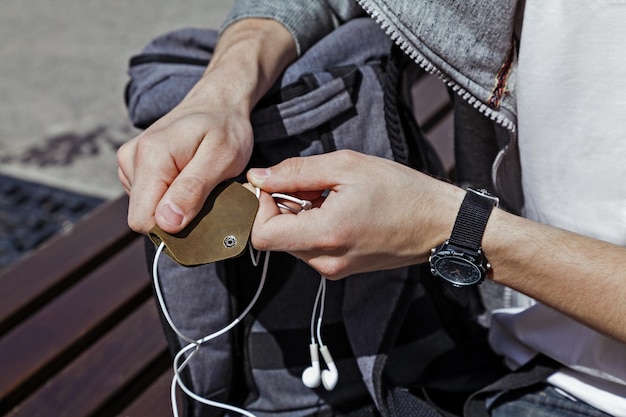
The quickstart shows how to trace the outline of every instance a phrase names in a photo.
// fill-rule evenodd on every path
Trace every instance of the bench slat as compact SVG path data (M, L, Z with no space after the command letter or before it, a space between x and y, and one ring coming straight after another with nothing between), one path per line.
M150 297L150 284L148 271L143 259L143 240L136 240L136 242L96 270L86 278L62 294L0 340L0 361L4 369L0 373L0 400L5 401L11 397L21 395L20 391L29 385L35 384L65 362L73 359L72 355L83 349L98 336L98 331L106 331L106 327L112 325L119 320L140 302Z
M6 332L26 316L54 297L66 287L84 275L85 271L92 269L121 247L127 244L138 236L129 229L126 222L128 202L126 195L97 208L78 222L68 231L53 238L37 250L25 256L14 264L4 269L0 274L0 335Z
M163 373L156 381L117 417L171 417L172 413L170 396L170 392L173 373L170 366L167 372ZM179 394L178 406L179 410L179 415L182 415L181 399Z
M123 322L72 362L57 375L48 381L45 385L12 411L9 416L13 417L86 416L91 416L115 396L123 395L123 390L139 375L155 365L160 359L164 367L169 368L169 357L165 340L161 331L157 309L153 300L148 300ZM158 401L161 405L169 407L169 397L166 390L162 392L164 399Z

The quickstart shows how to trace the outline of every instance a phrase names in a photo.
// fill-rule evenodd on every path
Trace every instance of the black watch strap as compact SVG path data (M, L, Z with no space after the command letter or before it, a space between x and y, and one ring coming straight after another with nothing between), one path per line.
M494 207L498 206L498 198L489 194L484 190L478 190L469 188L459 210L451 235L449 239L449 243L455 246L460 246L476 252L480 249L483 235L489 217Z

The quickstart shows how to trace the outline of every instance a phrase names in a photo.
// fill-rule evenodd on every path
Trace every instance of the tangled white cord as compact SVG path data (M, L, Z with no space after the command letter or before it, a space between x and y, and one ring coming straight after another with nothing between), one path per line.
M255 415L244 409L231 405L207 399L195 393L185 385L180 376L181 372L185 369L202 345L226 333L235 327L250 311L257 301L265 284L269 264L270 252L265 252L263 268L259 285L251 301L238 317L222 329L196 340L188 337L181 332L174 323L168 311L161 289L158 273L158 261L165 247L163 241L158 247L153 262L152 273L155 291L159 306L168 324L175 333L188 344L178 351L173 361L174 374L171 385L171 402L174 417L179 417L176 390L177 386L189 397L200 403L210 406L234 412L250 417L256 417ZM298 210L278 202L279 207L295 213L311 208L311 202L275 192L271 197L291 201L300 205L302 209ZM258 266L260 258L260 251L255 255L251 244L248 244L249 251L253 265ZM312 319L312 325L322 289L325 293L325 279L322 279L315 303L314 315ZM323 315L324 302L322 298L318 328L318 339L320 339L321 316ZM260 195L260 191L257 187L256 192L257 199ZM189 352L188 356L183 357Z
M259 285L253 298L240 315L229 324L223 328L202 338L195 340L184 335L175 325L167 309L162 293L158 276L158 260L165 246L163 242L158 247L153 264L153 276L155 291L159 305L168 324L177 335L188 344L180 350L175 356L173 361L174 375L171 386L171 396L172 408L174 417L178 417L178 409L176 395L176 385L187 395L191 398L201 403L218 408L235 412L245 416L255 417L255 415L241 408L202 397L190 390L182 381L180 374L188 365L190 361L198 351L203 344L224 334L236 326L250 311L258 299L264 286L268 269L270 256L270 252L266 252L262 273ZM249 246L251 258L254 266L258 266L260 256L260 252L255 256L252 247ZM185 354L193 349L193 351L180 363Z

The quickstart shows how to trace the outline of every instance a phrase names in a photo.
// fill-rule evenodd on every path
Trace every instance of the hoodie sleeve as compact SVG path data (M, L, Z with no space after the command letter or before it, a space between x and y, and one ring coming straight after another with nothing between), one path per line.
M239 20L246 18L267 18L277 21L287 28L294 38L299 56L320 39L345 22L356 17L364 15L364 11L355 1L337 0L245 0L236 0L232 9L220 29L221 34L228 26Z

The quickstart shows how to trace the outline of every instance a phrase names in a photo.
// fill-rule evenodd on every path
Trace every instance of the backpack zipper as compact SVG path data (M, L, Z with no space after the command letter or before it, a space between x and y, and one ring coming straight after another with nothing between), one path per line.
M492 167L492 180L495 186L498 183L497 179L500 166L506 154L515 147L517 142L516 123L504 115L499 114L448 76L433 64L423 55L392 25L390 20L384 10L370 0L356 0L365 11L407 55L426 72L437 77L463 99L484 115L507 129L509 133L509 140L507 145L500 149L494 160Z
M385 15L384 11L372 2L368 0L357 0L363 9L375 20L392 40L416 63L425 71L430 74L435 75L466 101L483 114L509 130L515 132L516 127L514 122L502 114L498 114L487 105L446 75L417 50L413 46L390 22L390 19Z

